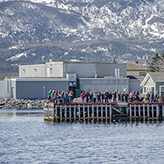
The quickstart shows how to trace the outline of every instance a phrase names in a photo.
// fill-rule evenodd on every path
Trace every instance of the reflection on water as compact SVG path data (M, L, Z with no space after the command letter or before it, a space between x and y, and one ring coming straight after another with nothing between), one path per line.
M22 109L24 110L18 109L1 109L0 112L0 119L2 118L6 118L10 117L8 118L13 117L22 116L27 115L25 116L29 115L29 116L33 114L43 114L43 110L39 109Z
M154 163L163 164L164 158L164 122L124 122L120 123L116 122L107 124L103 123L88 124L84 123L55 123L45 122L43 118L43 110L8 110L0 110L0 149L0 162L3 163L75 163L138 163L136 164Z

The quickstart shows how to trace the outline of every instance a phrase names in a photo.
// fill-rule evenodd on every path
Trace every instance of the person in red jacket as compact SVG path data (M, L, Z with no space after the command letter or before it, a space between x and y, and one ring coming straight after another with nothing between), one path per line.
M82 99L82 103L84 103L85 96L85 92L82 92L80 96Z

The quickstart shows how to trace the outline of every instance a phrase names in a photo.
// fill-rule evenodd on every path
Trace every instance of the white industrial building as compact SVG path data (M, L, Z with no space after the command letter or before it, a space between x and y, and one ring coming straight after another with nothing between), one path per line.
M95 90L103 91L108 90L112 92L116 90L124 91L129 92L135 90L140 91L140 81L136 79L131 79L127 78L127 67L126 63L105 63L91 62L79 61L67 62L46 62L45 64L31 65L25 65L19 66L19 77L5 79L8 83L8 91L10 96L16 98L47 98L47 93L50 89L57 90L72 90L76 93L76 90L86 90L90 91Z

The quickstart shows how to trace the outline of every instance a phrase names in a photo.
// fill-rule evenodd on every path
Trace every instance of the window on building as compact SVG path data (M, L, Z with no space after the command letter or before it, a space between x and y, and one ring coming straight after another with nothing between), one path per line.
M140 93L143 93L143 89L141 87Z
M164 96L164 86L160 86L160 95L163 96Z
M144 76L144 72L139 72L139 76Z
M143 93L144 95L147 91L147 87L143 87Z
M154 93L154 87L152 87L151 86L150 91L153 91Z
M23 70L24 74L26 71L24 68Z

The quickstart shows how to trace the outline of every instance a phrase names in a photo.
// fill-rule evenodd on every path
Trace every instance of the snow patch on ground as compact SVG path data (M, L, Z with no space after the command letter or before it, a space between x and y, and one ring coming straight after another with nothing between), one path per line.
M20 53L22 54L18 54L7 59L5 60L7 61L11 60L12 61L18 60L20 58L24 56L27 58L27 53Z

